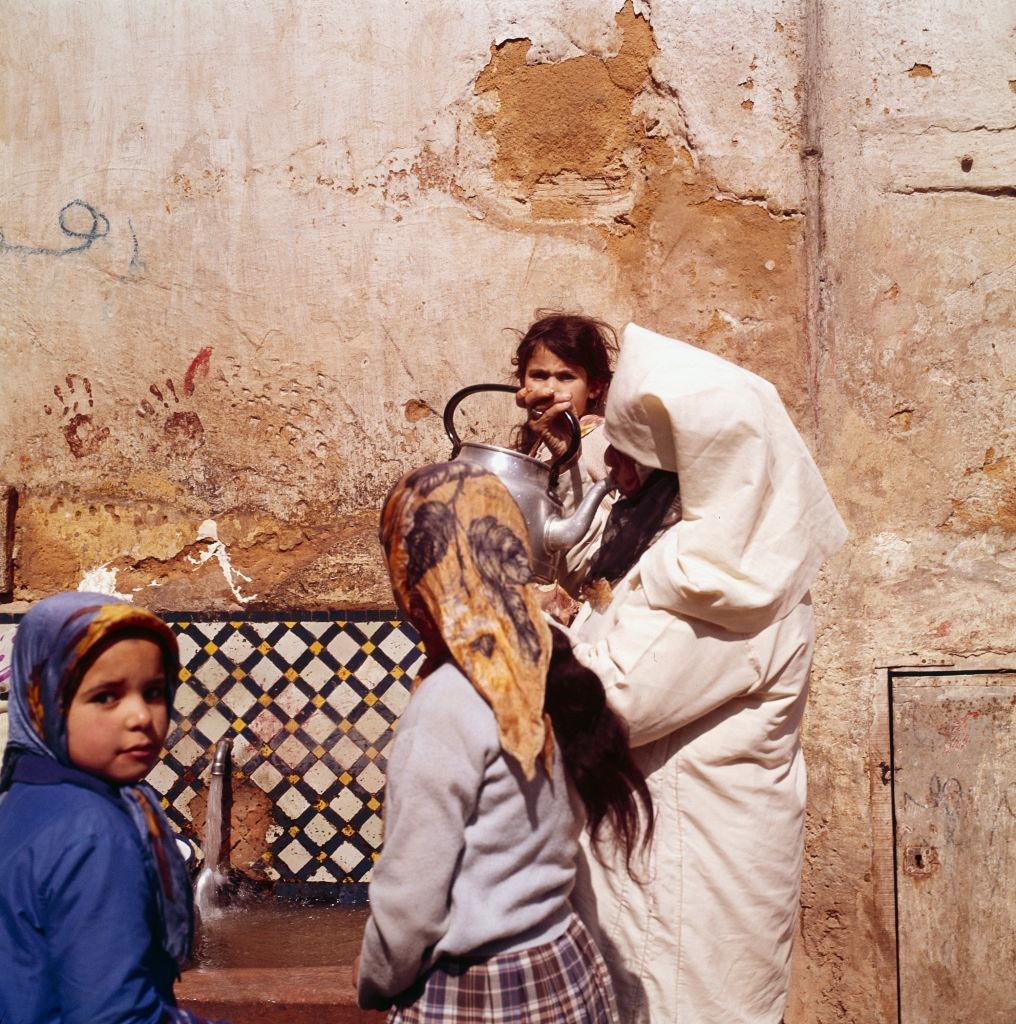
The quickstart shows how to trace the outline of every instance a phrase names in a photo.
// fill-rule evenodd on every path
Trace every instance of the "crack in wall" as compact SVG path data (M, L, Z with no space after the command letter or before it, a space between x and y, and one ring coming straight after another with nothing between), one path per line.
M739 194L731 192L713 192L710 198L719 202L730 202L761 207L775 220L783 220L804 218L806 215L803 209L775 207L770 197L760 193L753 193Z
M940 186L919 186L888 189L891 194L902 195L967 194L991 198L1016 198L1016 185L983 186L942 185Z
M1016 130L1016 124L1011 125L991 126L984 124L961 128L931 123L920 132L906 133L899 132L893 134L909 134L919 136L925 135L934 131L938 131L949 134L965 134L981 132L994 133L1002 133Z

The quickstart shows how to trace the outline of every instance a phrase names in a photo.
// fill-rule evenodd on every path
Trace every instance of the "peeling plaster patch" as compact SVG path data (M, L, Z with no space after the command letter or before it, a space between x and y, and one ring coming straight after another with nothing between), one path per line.
M804 218L798 211L774 212L764 196L736 197L724 195L703 161L698 167L674 154L665 140L646 139L644 177L635 205L627 216L629 230L623 234L604 231L608 250L631 285L638 302L639 314L663 333L684 337L773 380L802 424L808 386L805 376L808 357L800 325L807 300L803 288ZM795 399L803 405L795 410Z
M417 422L430 416L436 415L436 412L423 400L414 398L407 401L404 406L404 414L406 419L411 422Z
M1010 534L1016 534L1016 482L1010 480L997 485L984 485L975 493L967 497L953 499L951 512L943 525L965 533L998 530Z
M498 102L497 112L477 116L478 130L493 137L498 152L493 165L494 177L517 191L518 198L539 200L538 216L548 219L585 219L605 198L609 204L632 187L632 177L625 153L638 143L639 127L632 116L633 99L650 80L649 62L658 50L648 21L627 4L615 18L624 40L616 56L603 59L587 55L546 64L526 64L531 45L530 39L515 39L491 47L491 60L475 82L476 94L494 93Z
M904 570L910 568L912 561L912 543L891 533L885 532L873 536L871 550L873 555L879 564L878 572L880 579L887 580L899 575Z
M199 567L214 557L218 561L227 584L238 602L245 603L255 599L258 595L243 596L235 581L237 579L250 583L252 579L231 566L226 546L218 538L217 527L214 520L206 520L199 526L196 541L208 543L206 550L196 557L188 555L186 560Z
M907 73L910 77L919 78L933 77L933 71L931 66L923 63L916 63L908 69Z
M474 84L476 129L495 143L490 172L500 187L499 205L512 223L543 231L548 221L594 228L632 293L635 312L663 332L683 337L770 376L774 365L787 369L776 385L785 396L799 396L798 419L804 427L808 360L801 328L806 303L803 266L804 212L787 208L760 191L742 194L716 179L707 156L690 133L678 88L652 68L659 49L653 26L628 3L615 17L620 44L615 57L587 54L538 64L545 56L524 37L492 44L490 59ZM754 98L759 94L755 78L744 78L738 85Z
M85 573L77 588L78 591L104 594L133 602L133 596L121 593L116 590L117 569L108 569L109 562L107 562Z
M912 424L914 408L910 406L904 406L891 414L890 419L891 426L897 431L905 433L910 431Z

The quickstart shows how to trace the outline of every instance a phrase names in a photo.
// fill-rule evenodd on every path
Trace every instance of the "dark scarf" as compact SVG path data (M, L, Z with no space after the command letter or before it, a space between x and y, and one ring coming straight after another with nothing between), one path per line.
M625 576L638 561L658 532L679 491L679 483L676 473L655 469L635 496L618 500L611 509L599 549L590 566L587 578L593 582L604 579L613 584Z

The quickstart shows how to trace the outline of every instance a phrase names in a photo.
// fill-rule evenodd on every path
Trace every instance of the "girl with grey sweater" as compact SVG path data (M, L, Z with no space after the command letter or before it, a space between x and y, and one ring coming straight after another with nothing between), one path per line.
M420 469L398 483L384 506L381 535L397 604L421 634L428 654L389 757L385 801L385 844L370 886L371 914L364 936L357 983L360 1006L389 1010L388 1024L440 1021L474 1024L616 1024L616 1007L604 961L569 904L582 825L595 837L608 831L631 862L653 826L649 792L631 758L623 728L607 706L599 678L576 663L566 636L547 624L532 593L525 524L516 505L498 479L475 466L453 462Z

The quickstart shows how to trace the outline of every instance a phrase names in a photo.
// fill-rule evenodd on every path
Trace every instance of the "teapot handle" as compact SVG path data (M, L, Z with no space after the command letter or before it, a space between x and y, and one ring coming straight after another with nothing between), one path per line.
M505 384L474 384L457 391L448 401L443 412L443 422L445 430L452 444L452 459L458 455L462 443L454 427L454 414L460 402L465 398L475 393L487 391L514 394L518 389L515 385ZM579 450L581 439L580 427L577 419L571 411L566 410L563 415L565 420L571 429L571 438L567 448L561 457L553 461L550 467L549 487L553 488L557 482L560 468L571 460Z

